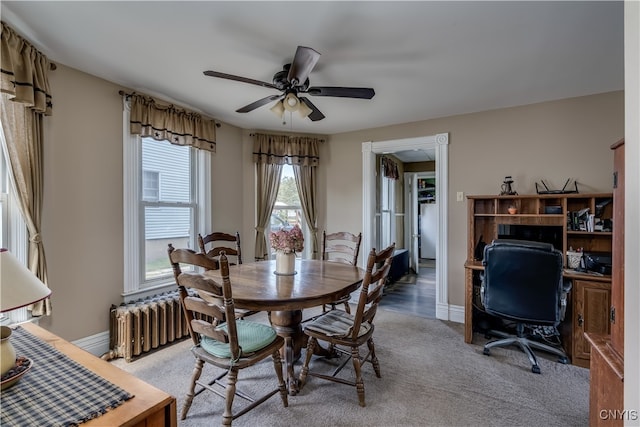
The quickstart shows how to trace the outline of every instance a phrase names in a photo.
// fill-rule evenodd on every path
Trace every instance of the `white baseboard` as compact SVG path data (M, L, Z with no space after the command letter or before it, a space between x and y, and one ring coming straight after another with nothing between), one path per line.
M438 303L436 306L436 318L441 320L445 320L460 323L464 323L464 307L455 305L444 304Z
M72 343L94 355L99 357L110 350L109 345L110 340L109 337L109 331L105 331L97 334L79 339L71 342Z

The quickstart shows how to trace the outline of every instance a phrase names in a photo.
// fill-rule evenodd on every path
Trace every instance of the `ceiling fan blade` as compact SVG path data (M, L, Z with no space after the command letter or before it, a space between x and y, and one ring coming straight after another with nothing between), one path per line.
M302 84L306 81L311 71L316 64L321 54L311 48L302 46L298 46L292 63L287 78L294 86Z
M317 96L344 97L350 98L371 99L376 94L373 88L340 87L312 87L308 88L306 92L310 95Z
M278 89L271 83L265 82L244 77L229 74L213 71L204 71L203 73L207 76L221 78L246 83L252 84L269 88Z
M324 119L325 117L318 109L308 98L302 97L298 97L298 99L309 107L312 111L309 115L308 118L313 121L318 121Z
M273 95L263 98L236 110L236 112L241 113L246 113L252 111L257 108L262 106L283 96L280 94L276 94L278 95Z

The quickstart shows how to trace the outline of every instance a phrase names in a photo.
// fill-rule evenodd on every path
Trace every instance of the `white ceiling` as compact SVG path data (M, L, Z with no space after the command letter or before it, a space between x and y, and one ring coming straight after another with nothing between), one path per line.
M1 18L56 63L72 67L143 93L149 94L199 111L211 117L242 128L330 134L623 89L623 2L480 2L269 2L165 1L121 2L1 1ZM296 115L284 126L267 105L244 115L235 110L256 100L278 92L269 88L204 76L203 70L214 70L267 82L291 60L298 45L309 46L323 54L310 75L311 86L350 86L375 88L376 94L372 100L320 97L309 97L327 118L313 123Z

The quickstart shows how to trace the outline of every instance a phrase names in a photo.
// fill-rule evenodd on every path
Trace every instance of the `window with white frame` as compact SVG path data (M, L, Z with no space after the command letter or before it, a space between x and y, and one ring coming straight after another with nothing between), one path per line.
M270 231L277 231L283 228L290 228L297 224L305 234L305 242L309 241L305 218L302 209L299 195L296 184L292 165L286 164L283 166L278 193L275 204L270 217ZM302 256L304 257L309 253L309 249L306 243ZM276 257L273 252L270 257Z
M28 254L28 231L18 206L18 202L15 196L13 188L9 180L9 171L8 162L6 156L6 141L4 137L4 133L0 126L0 222L0 247L8 249L12 254L26 266ZM0 321L4 322L17 323L27 321L31 316L30 312L24 307L19 309L4 313L0 315Z
M378 247L383 248L387 247L395 240L391 237L395 235L395 181L385 176L383 166L380 172L380 192L379 196L380 210L380 221L378 233Z
M210 227L210 153L187 146L181 146L128 133L129 111L125 107L124 122L125 133L124 144L124 202L125 240L124 257L125 267L124 296L154 292L165 287L174 286L174 277L167 253L169 242L176 248L188 248L196 250L196 234Z

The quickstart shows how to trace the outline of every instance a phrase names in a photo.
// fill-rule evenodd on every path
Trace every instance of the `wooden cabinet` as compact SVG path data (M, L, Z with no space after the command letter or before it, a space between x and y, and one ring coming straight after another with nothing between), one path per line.
M548 242L565 254L571 249L589 252L612 252L612 242L614 226L614 193L580 194L565 194L512 195L504 196L468 196L468 220L467 255L465 281L465 342L472 342L474 327L474 314L478 313L477 293L474 289L479 283L479 275L483 267L475 252L480 240L488 243L497 238L512 238ZM612 296L610 275L593 275L579 272L566 268L564 276L572 280L573 286L565 320L560 329L565 349L572 362L580 366L589 367L591 344L585 339L584 332L609 334L609 312ZM509 213L509 208L515 208L515 213ZM563 260L567 267L567 256Z
M611 294L610 283L581 280L573 280L571 296L571 319L572 347L566 351L571 354L569 355L573 364L584 367L589 368L591 346L584 334L586 333L609 334L609 320L610 296Z
M611 147L614 151L614 169L613 180L614 194L611 298L610 317L610 334L587 331L586 338L591 346L590 417L590 426L622 426L624 422L623 382L624 378L624 200L624 139L619 141Z

